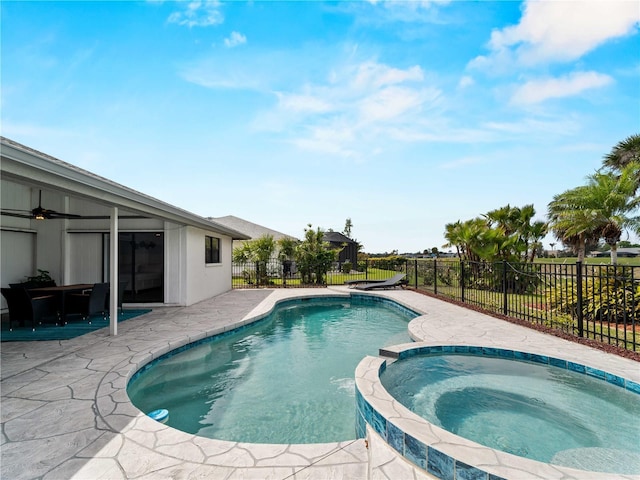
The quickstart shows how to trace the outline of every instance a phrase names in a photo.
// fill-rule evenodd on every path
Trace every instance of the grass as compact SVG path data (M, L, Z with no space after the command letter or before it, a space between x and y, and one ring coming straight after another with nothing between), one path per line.
M577 257L565 257L561 258L536 258L534 263L566 264L569 265L575 265L577 261ZM618 257L618 265L623 266L640 266L640 257ZM603 258L596 258L586 257L583 263L589 265L610 265L611 263L609 257Z
M386 270L374 268L369 268L367 275L363 272L352 272L347 274L340 272L330 272L327 274L326 285L342 285L349 280L362 280L371 279L382 280L392 277L399 272L391 270ZM233 285L235 288L250 287L254 287L255 285L247 282L244 278L240 276L233 277ZM268 285L260 285L266 287L272 286L275 287L280 287L284 286L283 278L271 277ZM286 285L298 287L302 285L301 279L297 278L286 279Z

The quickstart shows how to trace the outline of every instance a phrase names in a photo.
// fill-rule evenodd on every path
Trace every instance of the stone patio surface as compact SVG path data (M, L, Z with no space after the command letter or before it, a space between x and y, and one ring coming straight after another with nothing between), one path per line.
M372 434L368 438L327 444L295 445L246 444L208 439L178 431L150 419L131 404L126 394L126 384L135 371L149 361L179 346L241 325L267 314L278 301L299 296L348 295L353 292L344 286L324 289L238 290L229 292L189 307L160 307L147 314L119 324L117 336L109 336L105 329L66 341L2 343L0 372L1 404L0 479L32 479L237 479L342 479L419 480L434 478L413 467ZM640 370L637 362L544 334L407 290L376 291L424 314L411 323L410 333L414 339L439 344L463 343L502 346L516 350L541 350L562 358L578 358L581 362L640 382Z

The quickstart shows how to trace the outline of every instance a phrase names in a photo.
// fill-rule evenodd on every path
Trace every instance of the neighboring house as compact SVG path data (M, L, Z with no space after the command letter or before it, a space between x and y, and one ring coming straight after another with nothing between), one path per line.
M1 210L0 222L1 264L0 279L3 287L33 275L39 270L47 270L58 284L111 282L112 277L126 283L124 303L188 306L231 289L232 241L249 239L247 235L151 197L0 136ZM37 207L45 209L43 220L34 218ZM6 304L2 298L2 309L6 312ZM118 289L114 281L111 292Z
M340 249L338 260L339 264L349 261L355 266L357 263L358 243L343 234L338 232L329 231L324 233L324 240L330 244L332 248Z
M221 217L206 217L210 220L218 224L242 233L248 237L248 239L253 240L257 239L266 235L270 235L277 241L283 238L296 238L291 236L248 221L231 215ZM233 249L241 247L247 240L239 239L233 241Z
M624 248L617 248L617 257L640 257L640 248L636 247L626 247ZM599 251L594 251L590 253L590 256L598 258L606 257L610 257L611 253L610 251L601 252Z

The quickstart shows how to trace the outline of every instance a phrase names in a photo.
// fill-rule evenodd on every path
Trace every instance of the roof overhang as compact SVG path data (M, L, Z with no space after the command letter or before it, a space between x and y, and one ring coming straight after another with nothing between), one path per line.
M83 198L89 201L109 207L117 207L138 215L161 219L167 221L214 231L231 237L235 240L248 240L249 236L182 209L149 196L50 156L20 144L4 137L0 137L0 171L3 179L30 186L57 190L74 197Z

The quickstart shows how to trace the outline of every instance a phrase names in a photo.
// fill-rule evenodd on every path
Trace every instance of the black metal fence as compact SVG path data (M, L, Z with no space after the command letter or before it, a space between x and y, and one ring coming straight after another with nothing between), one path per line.
M275 260L258 264L233 265L233 288L320 287L330 285L343 285L349 281L383 280L400 272L405 273L411 288L464 303L492 313L503 315L546 326L573 335L640 352L640 266L618 265L590 265L581 263L563 264L551 263L471 262L454 259L406 259L394 258L370 259L357 265L337 264L316 284L303 283L301 274L294 263Z

